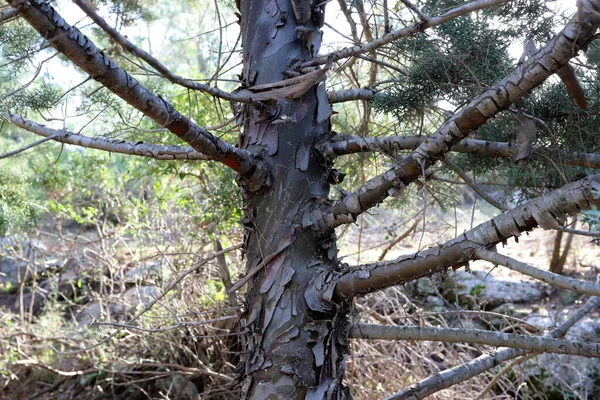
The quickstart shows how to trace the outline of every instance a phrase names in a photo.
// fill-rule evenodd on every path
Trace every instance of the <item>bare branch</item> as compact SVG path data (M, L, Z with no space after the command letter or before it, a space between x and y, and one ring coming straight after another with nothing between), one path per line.
M143 60L158 71L163 76L173 83L177 84L190 89L207 93L219 98L231 101L244 102L251 102L251 96L238 95L223 91L215 87L184 78L175 74L150 54L136 46L111 26L101 17L87 0L73 0L91 19L117 43L130 53Z
M453 343L468 343L521 349L539 352L574 355L592 358L600 358L600 344L587 342L557 339L531 335L513 334L476 329L405 326L390 326L382 325L362 324L351 327L348 337L360 339L435 341Z
M364 152L380 152L386 154L393 154L398 151L405 150L412 150L417 148L429 138L426 136L383 136L385 137L367 138L357 137L323 144L321 150L325 156L331 159L340 156ZM451 148L451 152L457 152L512 159L514 158L518 150L516 146L508 142L500 142L472 139L464 139ZM532 155L548 153L554 155L561 163L574 166L581 166L589 168L600 168L600 154L559 151L551 148L538 147L532 149ZM338 93L351 95L351 90L345 91L333 92L333 96L337 99Z
M434 393L478 375L496 366L502 362L521 356L529 354L527 350L510 348L506 348L498 351L482 355L473 360L466 363L443 371L414 384L408 388L387 398L386 400L415 400L422 399ZM567 331L587 314L600 304L600 297L593 297L580 309L575 312L562 324L543 336L551 338L559 338L565 335Z
M59 354L77 354L97 347L113 338L123 329L132 327L134 322L136 321L149 310L182 281L188 275L198 270L212 260L223 254L243 248L243 244L238 244L214 253L205 258L198 260L194 266L177 274L165 287L162 293L150 301L148 305L129 320L126 325L120 326L112 333L95 344L80 350L62 352L56 349L53 350Z
M579 49L585 46L592 37L600 24L600 13L590 8L586 13L586 23L578 24L574 19L540 51L491 88L486 90L443 124L436 133L426 139L411 155L389 170L371 179L361 187L330 206L324 205L311 211L311 215L305 218L304 226L310 226L324 234L342 224L355 222L357 216L380 203L389 196L401 191L425 172L427 168L448 152L457 143L498 113L506 109L513 103L522 99L576 55Z
M146 157L164 160L209 160L210 158L203 154L196 151L190 147L153 145L139 142L128 142L120 140L111 140L100 138L93 138L64 130L55 130L36 123L17 115L5 113L0 113L0 115L16 126L26 130L37 135L46 137L42 141L53 140L62 143L111 152L116 153Z
M474 254L476 258L490 262L496 265L501 265L510 269L552 285L577 292L582 294L586 294L596 296L600 296L600 285L588 282L582 281L539 269L501 254L483 248L475 249Z
M346 298L376 291L393 285L402 284L414 279L430 275L450 267L463 265L474 258L474 253L476 249L497 244L537 226L547 229L554 229L570 214L575 214L582 210L589 209L594 205L600 205L600 199L594 197L590 190L592 183L600 181L600 173L564 187L526 203L519 207L504 213L468 231L456 238L444 244L390 261L365 265L348 271L332 281L335 297ZM329 287L322 292L328 293Z
M341 59L350 57L358 54L371 52L384 45L388 44L397 39L417 34L429 28L434 27L453 19L471 12L496 6L509 2L511 0L476 0L453 9L439 16L429 18L427 22L421 24L417 24L391 32L366 44L349 47L315 58L301 64L301 68L306 68L326 64L330 56L333 63Z
M442 161L445 165L453 171L469 186L481 197L487 202L496 208L501 211L507 210L498 202L484 192L475 181L450 159L448 158L443 158Z
M9 7L3 10L0 10L0 24L4 23L18 15L18 11L17 9L12 7Z
M37 146L51 140L55 139L55 136L49 136L49 137L39 140L28 145L13 151L8 152L3 154L0 154L0 159L2 159L10 157L25 151L29 149Z
M559 231L560 231L572 234L591 237L598 238L600 238L600 232L592 232L584 231L570 228L560 227L555 228Z
M346 89L337 91L333 90L328 92L328 96L330 103L339 103L348 101L359 100L372 100L374 96L374 91L370 89L358 88L353 88L351 89Z
M60 51L78 66L118 96L150 118L176 135L189 144L196 150L222 163L243 174L249 174L257 167L258 161L248 152L237 148L214 136L177 111L170 103L151 92L130 75L111 60L85 36L78 29L68 25L56 11L56 10L43 0L28 0L22 7L21 14L24 19L50 42L53 47ZM9 4L14 5L22 0L8 0Z

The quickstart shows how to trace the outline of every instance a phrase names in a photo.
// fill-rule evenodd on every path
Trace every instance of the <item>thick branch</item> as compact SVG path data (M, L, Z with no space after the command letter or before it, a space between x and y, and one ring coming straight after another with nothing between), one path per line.
M490 262L496 265L501 265L508 268L528 276L535 278L551 285L574 291L580 293L596 296L600 296L600 285L588 282L582 281L539 269L501 254L483 248L475 249L474 254L476 258Z
M539 352L574 355L592 358L600 358L600 343L596 343L550 338L540 336L513 334L475 329L404 326L396 326L364 324L353 326L348 335L353 338L362 339L434 341L454 343L466 343L515 348Z
M429 18L427 22L417 24L391 32L366 44L349 47L315 58L302 64L301 67L304 68L321 65L325 65L330 56L333 62L359 54L371 52L397 39L414 35L429 28L434 27L453 19L471 12L496 6L509 2L511 0L477 0L455 8L441 15Z
M0 24L1 24L9 20L18 15L18 11L17 9L12 7L9 7L3 10L0 10Z
M13 114L1 113L1 115L14 125L40 136L62 143L111 152L153 158L163 160L208 160L209 158L205 155L196 151L190 147L172 146L164 146L141 143L128 142L120 140L110 140L99 138L93 138L63 130L55 130L36 123L32 121Z
M513 103L521 100L576 55L579 50L589 42L600 24L600 14L590 7L586 8L584 22L580 24L574 19L542 49L498 83L478 96L443 124L436 133L429 137L408 157L386 172L373 178L353 193L346 196L332 206L313 210L311 215L305 219L305 224L310 225L318 231L325 233L338 226L356 221L356 217L414 181L431 165L448 152L457 143L498 113L506 109ZM600 0L589 0L589 3L600 9Z
M346 272L332 282L336 296L343 298L369 293L394 285L406 283L411 280L430 275L450 267L462 265L473 259L475 250L481 247L491 246L538 226L547 229L555 229L570 215L575 214L582 210L589 209L594 205L600 205L600 199L594 197L590 190L592 182L600 182L600 173L576 182L526 203L519 207L504 213L480 225L452 240L442 245L396 259L392 261L370 264Z
M357 137L325 144L321 147L323 154L331 159L339 156L364 152L381 152L389 155L402 150L414 150L427 140L428 136L386 136L388 137L364 138ZM464 139L452 147L451 151L456 152L511 159L515 158L518 148L510 142L500 142L472 139ZM532 149L532 155L549 153L563 164L591 168L600 168L600 154L559 151L549 148L537 147ZM333 96L337 96L336 91Z
M248 174L257 166L257 162L249 152L238 149L211 134L191 121L176 110L170 103L151 92L125 71L119 67L77 29L67 24L52 6L42 0L30 0L21 5L20 15L57 49L92 77L148 117L178 136L196 150L206 155L211 159L217 160L243 174ZM12 6L24 0L7 0Z
M103 31L104 31L116 42L120 44L125 50L146 62L155 69L163 76L173 83L177 84L190 89L205 92L219 98L231 101L244 102L251 102L251 96L238 95L226 92L212 86L187 79L175 74L155 58L145 51L136 46L111 26L101 17L87 0L73 0Z
M387 400L415 400L422 399L434 393L478 375L496 366L502 362L530 353L526 350L510 348L506 348L498 351L482 355L473 360L466 363L443 371L414 384L408 388L385 399ZM600 297L593 297L580 309L574 313L562 324L545 335L545 337L556 338L564 336L569 329L579 321L587 314L600 304Z

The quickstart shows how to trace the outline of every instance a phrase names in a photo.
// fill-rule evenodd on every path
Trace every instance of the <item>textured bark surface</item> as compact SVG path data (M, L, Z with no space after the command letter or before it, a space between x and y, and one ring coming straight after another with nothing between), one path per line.
M343 298L368 293L394 285L405 283L411 280L430 275L448 268L463 265L475 258L474 251L481 247L489 247L513 237L519 237L521 232L529 230L538 226L544 229L555 229L565 221L567 216L574 215L583 210L588 210L593 206L600 206L600 199L594 197L590 190L593 182L600 183L600 173L566 186L500 215L468 231L447 243L391 261L365 265L358 269L349 271L334 281L336 295Z
M311 215L306 218L306 223L321 231L326 232L338 226L355 221L357 216L380 203L385 199L414 181L442 156L451 151L452 147L490 119L513 104L524 98L578 53L581 48L587 45L600 25L600 13L595 9L600 7L598 2L589 1L585 3L585 9L580 24L575 18L542 49L506 77L478 96L449 119L433 134L417 147L411 155L384 173L371 179L358 189L333 205L310 211Z
M303 399L344 398L348 395L342 386L344 359L347 352L346 334L346 305L338 307L323 303L318 297L311 297L307 289L313 285L313 278L335 268L337 264L335 242L318 237L309 229L302 229L301 217L306 209L327 198L329 191L327 180L329 167L314 148L314 143L329 133L331 111L324 86L322 82L312 86L299 98L268 99L244 106L245 122L242 148L263 156L270 168L270 188L266 191L246 194L245 211L247 270L261 269L249 282L246 313L241 323L247 333L245 347L246 356L241 369L242 393L246 399ZM308 59L319 50L321 10L316 8L307 20L304 5L299 2L267 0L243 0L240 4L244 58L243 82L249 92L287 78L283 73L296 60Z

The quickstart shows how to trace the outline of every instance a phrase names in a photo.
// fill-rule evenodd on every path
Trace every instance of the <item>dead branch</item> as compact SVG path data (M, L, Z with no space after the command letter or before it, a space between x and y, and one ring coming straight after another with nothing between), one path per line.
M575 355L591 358L600 358L600 345L596 343L558 339L531 335L513 334L476 329L427 327L421 326L398 326L362 324L351 327L349 337L359 339L382 340L425 341L435 341L451 343L466 343L523 349L538 352Z
M508 348L482 355L473 360L466 363L443 371L414 384L408 388L387 398L386 400L415 400L422 399L441 390L469 379L482 373L496 366L502 362L516 358L528 354L527 350ZM566 332L587 314L600 304L600 297L592 297L585 305L570 316L565 322L543 336L551 338L559 338L564 336Z
M474 11L494 7L508 2L511 0L477 0L455 8L441 15L429 18L427 22L421 24L417 24L391 32L366 44L349 47L315 58L301 64L302 69L326 64L330 56L333 62L359 54L371 52L382 46L386 45L399 38L414 35L429 28L434 27L458 17Z
M73 0L105 33L126 50L133 55L140 58L154 68L163 76L171 82L190 89L204 92L216 97L227 100L247 103L251 101L251 96L245 96L231 93L224 91L212 86L181 77L171 71L159 61L148 53L136 46L111 26L101 17L87 0Z
M414 150L427 140L428 136L383 136L385 137L364 138L356 137L324 144L321 149L324 155L331 159L340 156L364 152L380 152L386 154L393 154L398 151L405 150ZM452 152L466 153L510 159L516 157L517 147L509 142L501 142L473 139L464 139L451 148ZM600 168L600 154L567 152L545 147L536 147L532 149L532 154L556 153L556 156L563 164L591 168ZM352 96L351 89L332 93L336 99L338 94Z
M46 138L39 142L51 140L61 143L74 145L82 147L123 154L147 157L163 160L209 160L209 157L196 151L190 147L153 145L139 142L130 142L119 140L111 140L100 138L93 138L64 130L55 130L36 123L35 122L14 114L0 113L1 116L16 126L35 134Z
M469 186L482 198L487 202L496 208L501 211L507 210L498 202L491 197L487 195L473 179L464 171L456 164L450 159L446 157L442 161L447 167L453 171Z

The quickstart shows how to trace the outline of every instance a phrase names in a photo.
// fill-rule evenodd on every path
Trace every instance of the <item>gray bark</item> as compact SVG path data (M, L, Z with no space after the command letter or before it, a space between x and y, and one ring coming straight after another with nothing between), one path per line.
M346 398L349 394L342 384L347 346L345 331L348 304L327 304L307 293L315 276L333 270L337 265L335 242L318 237L313 231L301 228L303 211L328 197L329 187L327 180L330 168L315 148L314 143L324 138L330 130L331 109L322 83L311 87L301 98L273 99L244 107L245 121L242 149L263 155L271 169L269 190L245 193L245 239L248 271L258 271L248 282L247 309L241 321L242 327L246 332L244 357L240 370L243 397L251 399L301 399ZM272 2L257 0L242 0L240 4L242 19L242 44L244 51L243 85L249 91L283 80L292 60L311 59L320 47L319 9L313 9L309 20L303 12L296 18L291 0ZM285 123L277 123L278 116L287 115ZM296 4L296 10L303 10L302 4Z

